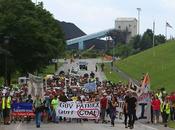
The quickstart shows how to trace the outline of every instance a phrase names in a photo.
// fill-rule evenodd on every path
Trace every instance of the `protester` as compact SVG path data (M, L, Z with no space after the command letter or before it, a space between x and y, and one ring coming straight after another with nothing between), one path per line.
M114 127L114 123L116 116L116 108L118 105L118 103L115 97L113 96L112 95L112 99L109 103L109 110L111 122L111 126Z
M59 101L57 95L56 96L55 94L54 99L53 98L51 102L52 110L52 121L55 123L59 123L59 118L56 114L57 107L59 103Z
M171 120L174 121L175 121L175 91L174 93L172 92L170 96L170 100L171 108L171 115L170 113L171 116Z
M99 71L98 70L98 66L96 62L95 68L95 72Z
M34 109L35 113L35 119L36 127L39 128L40 128L41 120L41 113L43 108L42 105L42 101L39 95L36 95L36 98L33 104Z
M164 100L163 101L161 104L161 110L163 123L166 128L167 126L168 120L170 113L170 103L168 98L167 98Z
M65 75L64 71L59 74L61 75L56 75L52 78L45 79L45 88L43 92L44 96L40 97L38 94L33 102L31 94L26 84L12 90L5 88L6 90L0 101L1 106L0 112L2 111L4 115L4 124L10 124L10 119L6 117L10 112L6 110L8 107L13 114L13 107L11 110L11 103L18 103L23 105L23 103L33 103L34 112L35 112L35 117L36 127L40 127L41 123L41 119L45 123L52 121L55 123L59 123L59 118L65 122L75 122L80 123L84 121L95 121L97 124L100 120L104 123L111 122L111 126L117 125L118 121L122 119L120 114L116 114L117 111L122 112L121 109L123 108L125 128L131 127L129 128L134 129L134 123L137 118L136 113L137 100L139 100L138 96L142 91L142 89L139 89L139 93L133 93L132 91L136 91L138 86L134 87L128 83L129 84L125 84L120 81L118 83L114 83L110 81L99 81L99 77L96 77L95 72L87 73L78 77L70 75ZM175 95L173 92L169 97L165 89L160 89L152 93L153 98L151 102L151 107L153 111L153 117L154 123L159 122L160 111L161 111L163 125L167 127L168 117L171 117L171 121L175 119ZM66 117L55 114L58 109L59 103L64 102L65 103L69 101L76 103L84 104L84 103L88 104L100 102L99 109L100 116L92 114L90 118L84 117L78 118ZM11 119L16 121L19 120L19 121L32 120L33 116L27 116L27 118L23 118L26 116L16 116L13 115ZM87 91L83 88L85 84L89 87ZM86 84L92 82L93 86ZM12 93L11 97L10 98L9 93ZM92 90L94 87L95 84L95 89ZM166 98L165 101L162 99ZM139 86L142 87L142 85ZM31 91L34 92L34 90Z
M104 63L102 63L101 66L101 70L103 73L104 69Z
M9 125L10 123L10 118L11 104L11 98L9 94L10 93L6 93L2 98L2 109L3 113L4 123L5 125Z
M133 129L134 128L134 124L136 119L136 106L137 100L134 94L136 93L130 93L129 95L129 99L127 101L127 108L129 119L129 125L130 129Z
M155 124L159 123L160 109L161 102L160 101L157 95L155 97L154 95L152 102L151 103L153 110L153 119Z
M44 112L45 116L44 117L44 122L48 123L46 122L48 122L50 117L51 117L51 110L50 106L51 102L50 104L51 101L49 95L47 95L49 94L45 95L43 103L44 105L44 109L45 107Z
M107 94L105 93L104 92L102 99L100 100L101 110L101 115L102 123L107 123L107 121L105 119L106 111L108 107L108 99L106 98Z
M125 129L126 128L128 128L128 102L127 104L129 97L127 94L125 97L123 110L124 116Z

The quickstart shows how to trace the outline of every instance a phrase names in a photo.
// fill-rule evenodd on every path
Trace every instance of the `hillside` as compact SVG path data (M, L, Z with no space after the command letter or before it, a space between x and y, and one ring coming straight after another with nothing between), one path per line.
M86 35L82 30L78 28L75 24L66 22L62 21L64 22L60 22L58 21L61 28L62 28L63 32L65 35L65 39L67 40L78 37L85 35Z
M136 79L140 80L142 73L146 73L148 72L151 78L151 87L154 91L156 88L165 87L168 92L173 91L171 90L175 91L175 47L175 41L170 41L166 43L140 53L129 57L116 63L117 67L118 67L132 77Z

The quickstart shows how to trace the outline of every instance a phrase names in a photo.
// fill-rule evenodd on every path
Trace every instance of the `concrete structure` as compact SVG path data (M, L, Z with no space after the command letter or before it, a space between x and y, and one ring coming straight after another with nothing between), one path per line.
M106 30L95 33L87 35L72 39L66 41L68 46L69 45L70 45L78 43L79 50L85 49L84 48L84 41L86 41L96 38L101 38L106 36L110 31L115 30L113 29L109 29L107 30Z
M137 35L137 19L135 18L117 18L115 21L115 29L118 30L124 31L129 30L127 31L131 34L128 36L128 40L127 40L128 42L131 38L132 37Z
M78 42L78 46L79 50L83 50L84 48L84 42L92 39L98 38L102 38L106 36L107 36L108 33L114 30L119 30L123 31L128 30L129 35L128 36L126 41L128 42L131 38L132 37L137 35L137 19L135 18L117 18L115 22L115 29L110 29L106 30L91 34L75 38L68 40L66 42L68 46L70 45L77 44Z

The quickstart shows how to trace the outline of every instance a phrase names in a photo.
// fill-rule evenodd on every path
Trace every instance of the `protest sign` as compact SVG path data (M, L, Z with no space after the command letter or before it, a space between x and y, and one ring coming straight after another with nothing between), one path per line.
M57 116L72 118L79 118L94 119L98 119L100 116L100 103L98 102L85 103L79 102L60 102L59 106L58 107L56 112Z
M148 122L150 119L150 94L148 93L143 93L139 96L138 96L137 100L136 115L139 121L144 122ZM119 103L119 107L116 108L116 120L119 122L123 122L124 120L124 114L123 112L124 102L123 100L119 100L118 103Z
M42 95L43 93L43 78L41 77L35 76L31 74L29 74L29 80L28 85L30 88L30 93L28 94L30 94L34 97L37 95L41 96L40 97L44 96Z
M96 86L97 88L96 83L88 83L86 84L85 84L83 88L85 92L90 93L91 92L95 92L96 90Z
M12 115L15 116L34 116L34 114L32 108L32 103L13 103L12 106Z

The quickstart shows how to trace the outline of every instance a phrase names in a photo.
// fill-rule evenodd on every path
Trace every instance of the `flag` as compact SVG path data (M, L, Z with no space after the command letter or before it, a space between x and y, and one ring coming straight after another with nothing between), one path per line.
M166 23L166 27L172 28L172 27L167 21Z
M144 77L144 79L142 83L142 91L144 92L148 92L150 89L150 78L148 74L148 72Z

